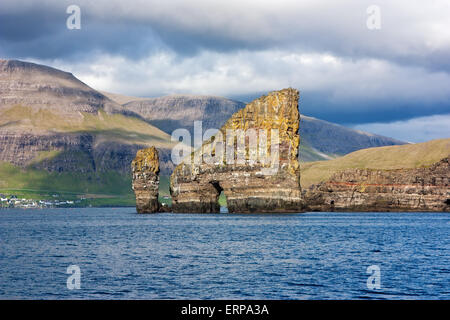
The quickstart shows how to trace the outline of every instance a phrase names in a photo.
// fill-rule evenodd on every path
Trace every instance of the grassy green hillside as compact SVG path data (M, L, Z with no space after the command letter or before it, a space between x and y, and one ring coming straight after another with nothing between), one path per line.
M17 167L5 162L0 162L0 193L8 195L14 195L29 199L52 199L54 194L65 200L86 199L83 204L86 205L134 205L134 196L131 189L131 176L123 176L113 172L84 174L80 173L63 173L49 172L45 170L38 170L30 167L26 168Z
M422 143L372 148L360 150L339 158L333 160L304 163L301 164L301 183L303 188L327 180L336 172L349 168L388 169L414 168L424 166L428 166L444 158L450 154L450 139L440 139Z
M327 160L332 159L338 157L337 155L322 153L308 145L304 140L305 139L301 139L299 151L300 159L301 162L307 162L314 161Z
M38 152L30 162L20 167L7 162L0 162L0 193L11 195L12 194L29 199L50 199L55 193L67 200L86 198L83 204L96 206L111 205L135 205L134 195L131 189L131 175L120 173L115 171L99 172L88 172L88 167L92 162L87 153L78 151L47 150ZM77 117L62 117L48 110L42 109L38 110L28 107L18 105L0 112L0 129L9 132L34 132L39 135L51 132L66 133L88 133L95 137L95 144L113 141L120 144L129 145L155 146L161 148L172 148L173 144L168 134L139 119L119 114L111 114L101 110L93 114L80 112ZM69 159L77 164L77 172L50 172L39 167L40 163L50 160L62 163ZM86 166L85 171L82 166Z
M128 193L131 187L131 177L126 177L119 175L113 172L85 174L77 173L64 173L50 172L43 170L38 170L31 168L19 168L3 161L0 165L0 189L28 189L67 192L75 192L122 195Z

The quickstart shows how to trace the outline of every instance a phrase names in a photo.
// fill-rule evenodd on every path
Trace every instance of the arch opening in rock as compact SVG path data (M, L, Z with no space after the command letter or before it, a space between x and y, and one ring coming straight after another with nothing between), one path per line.
M220 212L227 212L227 205L226 198L223 187L219 184L221 183L217 181L211 181L210 183L214 188L216 192L216 203L218 204Z
M218 181L211 181L210 183L216 190L218 194L219 196L223 190L223 189Z

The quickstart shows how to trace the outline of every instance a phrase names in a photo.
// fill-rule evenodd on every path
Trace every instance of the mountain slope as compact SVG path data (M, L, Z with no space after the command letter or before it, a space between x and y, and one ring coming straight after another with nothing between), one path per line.
M101 109L107 112L118 112L123 111L123 107L88 86L69 73L46 66L32 63L15 60L0 60L0 87L1 91L0 100L0 110L4 110L10 107L18 105L28 106L34 109L44 108L49 111L56 112L63 117L80 118L80 112L91 113L95 113Z
M133 101L124 104L124 108L141 116L153 125L170 134L176 129L181 128L189 129L193 138L194 121L202 121L203 131L210 128L218 129L236 112L241 108L246 107L244 103L220 97L208 96L184 95L168 95L170 96Z
M394 139L349 128L312 117L301 115L300 130L304 146L308 146L314 149L316 155L321 153L332 157L344 155L362 149L382 146L399 145L406 144L404 142ZM325 160L330 159L322 155L323 159L311 158L303 158L304 161Z
M321 161L305 163L301 164L301 183L303 188L327 180L336 172L351 168L370 169L402 169L417 168L423 166L428 166L446 157L450 154L450 139L439 139L423 143L394 146L379 147L359 150L339 158L327 161Z
M101 93L105 96L121 105L134 101L148 100L147 99L149 98L143 98L130 96L114 93L112 93L104 91L98 91Z
M36 189L51 187L53 182L58 191L85 192L98 192L102 190L122 195L124 190L130 189L130 164L138 149L152 145L159 148L166 165L162 170L171 171L170 150L173 145L168 134L149 124L138 117L134 117L120 105L80 81L70 74L59 70L31 63L11 60L0 60L0 173L0 189ZM67 181L58 185L57 181Z

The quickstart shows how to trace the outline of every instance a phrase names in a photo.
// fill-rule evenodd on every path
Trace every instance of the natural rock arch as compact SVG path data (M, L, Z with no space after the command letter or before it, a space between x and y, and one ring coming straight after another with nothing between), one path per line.
M214 138L203 143L202 147L196 151L182 163L176 167L171 177L172 211L177 212L219 212L218 198L222 189L226 197L229 212L298 212L302 210L303 204L300 185L300 169L298 161L298 151L300 139L298 134L299 124L298 100L299 96L298 90L291 88L272 92L267 95L255 100L233 115L220 130L224 138L221 142ZM272 139L267 146L258 145L258 150L250 149L246 143L247 137L244 138L245 152L243 163L236 161L238 156L233 154L232 163L228 162L228 148L224 153L223 158L215 163L195 162L196 156L201 158L208 150L213 154L218 146L223 143L228 144L227 137L229 130L252 130L259 131L258 141L262 141L261 131L267 132L271 140L276 131L280 140L275 144ZM254 162L252 156L263 151L271 155L266 163ZM276 157L272 155L272 150L278 150ZM233 149L236 140L230 139Z

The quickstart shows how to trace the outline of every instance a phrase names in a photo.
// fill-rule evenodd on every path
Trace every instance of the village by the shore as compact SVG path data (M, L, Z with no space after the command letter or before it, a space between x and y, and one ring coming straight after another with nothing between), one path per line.
M72 200L56 199L60 195L53 195L54 199L41 200L21 198L16 195L8 195L0 194L0 208L20 208L24 209L29 208L52 208L73 207L80 206L82 200Z

